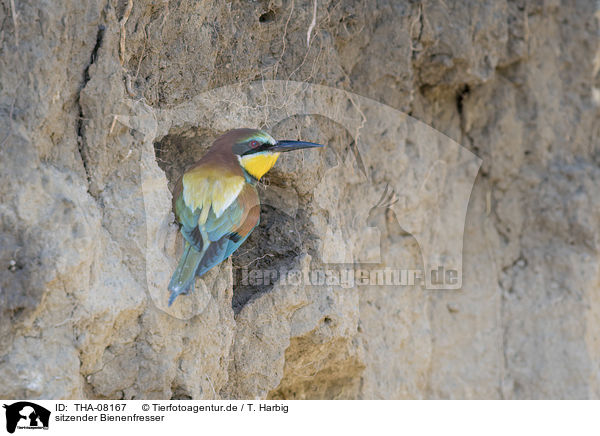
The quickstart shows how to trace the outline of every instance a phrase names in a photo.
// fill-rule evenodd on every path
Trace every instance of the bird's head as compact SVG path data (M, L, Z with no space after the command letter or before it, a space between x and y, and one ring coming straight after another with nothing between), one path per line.
M267 133L261 130L243 129L238 129L233 137L232 151L237 157L242 168L253 177L258 180L275 165L280 153L290 151L316 147L323 147L323 145L309 142L290 140L276 140Z

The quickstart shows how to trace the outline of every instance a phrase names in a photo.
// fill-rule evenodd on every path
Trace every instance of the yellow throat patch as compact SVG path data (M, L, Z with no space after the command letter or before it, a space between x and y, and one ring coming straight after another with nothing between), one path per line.
M275 165L280 153L265 152L262 152L239 157L240 164L248 173L258 180Z

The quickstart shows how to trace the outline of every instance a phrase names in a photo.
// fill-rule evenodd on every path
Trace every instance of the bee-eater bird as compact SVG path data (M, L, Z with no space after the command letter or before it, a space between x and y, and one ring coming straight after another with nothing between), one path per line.
M199 277L229 257L246 239L259 222L260 214L260 203L255 184L274 166L281 152L323 146L315 143L290 140L281 140L277 141L264 131L249 129L235 129L228 132L215 140L206 154L185 172L178 182L173 193L173 204L174 212L184 239L184 248L182 256L169 284L170 295L169 307L179 294L187 294L193 288L195 277Z

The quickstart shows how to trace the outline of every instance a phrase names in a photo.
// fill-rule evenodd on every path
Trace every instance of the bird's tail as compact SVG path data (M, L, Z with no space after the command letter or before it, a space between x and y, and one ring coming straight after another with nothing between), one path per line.
M193 289L195 278L195 273L202 259L204 252L199 252L185 240L184 250L178 265L171 279L168 288L171 293L168 303L170 307L178 295L188 293L188 291Z

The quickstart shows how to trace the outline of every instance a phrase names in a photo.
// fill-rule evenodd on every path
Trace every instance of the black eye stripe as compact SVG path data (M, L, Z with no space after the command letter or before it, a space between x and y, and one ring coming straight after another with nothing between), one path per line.
M269 150L272 146L271 142L261 140L253 139L245 139L245 140L234 145L233 152L241 156L258 153Z

